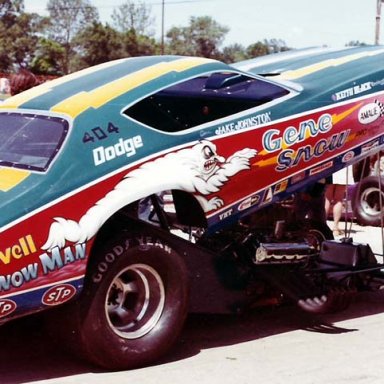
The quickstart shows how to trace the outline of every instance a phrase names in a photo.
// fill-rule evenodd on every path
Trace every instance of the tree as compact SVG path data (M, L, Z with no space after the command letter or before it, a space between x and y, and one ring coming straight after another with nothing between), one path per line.
M268 48L269 53L275 53L282 52L290 50L291 49L287 46L285 41L281 39L277 39L273 38L274 39L264 39L264 43Z
M63 46L56 42L52 40L43 37L39 39L36 51L35 56L31 64L31 69L34 73L38 74L55 75L63 75L61 64L59 64L63 62L65 52Z
M27 68L32 60L34 55L38 40L37 33L42 30L45 19L35 14L25 13L23 0L0 0L0 70L5 71L11 70L14 65L20 68L23 67Z
M358 40L352 40L345 44L346 47L351 47L362 46L366 46L369 45L364 42L361 42Z
M159 46L154 39L149 36L137 34L134 30L130 30L122 35L122 39L123 51L124 56L128 56L132 57L137 56L151 55L158 54L160 50Z
M250 45L247 47L246 51L248 58L252 58L269 54L269 46L264 43L260 41Z
M69 73L71 70L71 59L74 57L75 53L72 46L72 39L78 32L98 21L98 13L96 8L90 4L90 0L49 0L47 8L49 12L51 23L49 29L49 38L58 43L64 48L64 55L62 65L62 69L64 73Z
M216 58L220 56L219 48L223 41L226 34L229 30L229 28L221 25L208 16L202 17L190 17L190 25L186 27L172 27L167 33L168 44L167 45L167 50L169 53L178 54L199 56L211 58Z
M244 60L248 58L245 48L241 45L236 43L231 45L230 45L223 48L222 52L220 55L220 60L221 60L226 63L232 63Z
M2 19L6 17L12 17L12 14L17 13L19 13L24 10L24 4L23 0L0 0L0 18Z
M119 58L123 56L122 48L121 35L114 29L108 25L104 25L99 22L95 22L78 33L73 40L73 44L76 48L77 54L77 69L94 65Z
M151 8L142 2L138 2L138 3L128 0L112 12L112 19L114 24L118 31L124 33L128 31L134 31L137 35L141 35L154 36L154 31L150 28L154 23L155 19L151 15Z
M258 41L252 44L247 47L246 51L248 58L251 58L265 55L275 53L286 51L291 49L286 45L285 40L277 39L265 39L262 41Z

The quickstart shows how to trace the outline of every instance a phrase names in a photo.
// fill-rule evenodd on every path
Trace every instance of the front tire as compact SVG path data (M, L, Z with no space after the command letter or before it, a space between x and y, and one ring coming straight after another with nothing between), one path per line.
M320 251L323 241L328 240L333 240L334 238L333 233L326 223L321 222L312 220L308 220L305 224L302 224L305 232L304 238L312 247L318 251Z
M115 238L98 251L92 263L92 273L89 277L79 302L75 302L76 325L72 331L81 346L81 353L87 359L103 367L110 369L128 369L146 365L160 358L170 348L180 332L187 314L188 302L188 277L186 267L180 256L163 241L148 234L134 236L124 233Z

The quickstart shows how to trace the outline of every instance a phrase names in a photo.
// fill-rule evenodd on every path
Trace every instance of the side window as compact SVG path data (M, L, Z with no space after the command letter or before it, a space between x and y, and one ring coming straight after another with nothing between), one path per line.
M221 118L258 106L286 95L289 91L275 84L259 79L255 79L238 73L226 72L224 73L215 73L208 76L194 78L167 88L142 100L125 110L124 114L146 125L165 132L178 132Z

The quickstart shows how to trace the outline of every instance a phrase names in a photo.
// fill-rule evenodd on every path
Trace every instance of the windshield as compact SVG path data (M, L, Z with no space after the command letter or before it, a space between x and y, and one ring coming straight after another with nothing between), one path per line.
M0 115L0 166L5 166L44 172L46 171L59 150L68 131L68 122L62 118L37 115L33 114L6 113Z

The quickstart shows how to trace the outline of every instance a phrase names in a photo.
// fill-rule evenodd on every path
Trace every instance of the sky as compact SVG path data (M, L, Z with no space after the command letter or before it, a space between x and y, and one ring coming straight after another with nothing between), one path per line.
M374 44L375 32L376 8L377 0L164 0L164 31L168 30L174 26L181 27L188 26L191 16L211 16L217 23L230 28L222 47L237 43L245 47L260 40L276 38L284 40L287 46L291 48L302 48L326 45L332 47L340 47L351 41L358 41L370 44ZM112 23L111 17L112 11L126 0L89 0L98 9L101 21L105 23ZM162 0L139 0L150 6L152 15L155 19L154 27L155 37L161 39L162 14ZM44 15L46 11L47 0L24 0L26 12L34 12ZM381 26L380 43L384 45L384 5L383 3Z

